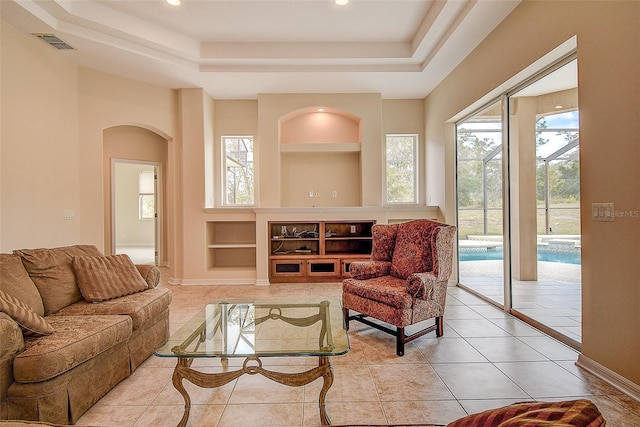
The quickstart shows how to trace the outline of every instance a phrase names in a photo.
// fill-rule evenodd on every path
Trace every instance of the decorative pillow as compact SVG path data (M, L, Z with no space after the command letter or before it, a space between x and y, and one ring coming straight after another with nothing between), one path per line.
M98 302L112 299L146 290L148 286L127 254L99 256L84 256L74 257L72 263L76 276L79 289L84 299L90 302Z
M71 264L73 256L100 256L103 254L93 245L75 245L73 246L44 249L29 249L15 250L14 254L19 255L26 270L36 286L41 296L44 307L44 314L48 315L83 299L77 285L74 272Z
M47 335L53 333L53 329L45 319L30 309L28 305L23 302L0 290L0 311L5 313L21 326L24 335Z
M467 416L448 424L447 427L483 427L487 426L504 427L527 427L532 426L541 427L545 426L552 427L598 427L605 426L606 422L598 409L590 400L584 399L554 402L524 402L485 411Z
M13 254L0 254L0 289L10 295L25 303L32 311L41 316L44 316L44 308L41 296L37 288L29 276L23 265L21 258Z
M412 273L429 272L432 270L432 231L441 224L428 220L415 220L399 224L392 260L391 271L391 275L403 279L407 279Z
M397 236L398 224L376 224L372 227L373 245L371 259L375 261L391 261L393 254Z

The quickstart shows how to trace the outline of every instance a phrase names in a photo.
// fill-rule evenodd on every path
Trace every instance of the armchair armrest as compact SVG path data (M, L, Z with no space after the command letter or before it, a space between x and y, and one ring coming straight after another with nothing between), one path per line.
M431 272L426 272L422 273L412 273L407 279L407 291L415 298L426 299L431 299L437 280L436 276Z
M160 279L160 270L156 266L152 265L136 265L136 268L147 283L148 289L152 289L156 287L159 283Z
M364 280L382 276L390 275L391 261L357 261L350 264L349 271L352 277L359 280Z
M439 277L437 277L431 272L427 272L423 273L415 273L410 275L407 279L407 290L414 298L431 301L439 305L443 308L446 300L448 281Z

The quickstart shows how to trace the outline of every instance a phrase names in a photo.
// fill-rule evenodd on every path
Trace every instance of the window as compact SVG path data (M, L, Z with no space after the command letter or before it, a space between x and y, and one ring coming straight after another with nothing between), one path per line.
M141 171L139 174L139 220L155 219L155 183L154 181L155 177L153 171Z
M537 194L538 220L538 234L545 234L580 235L580 204L579 129L579 113L577 108L566 112L542 115L536 122Z
M389 204L412 203L417 203L417 183L418 135L414 134L388 134L386 137L386 202Z
M224 195L223 204L229 206L254 205L254 170L253 147L253 136L222 136L222 145L224 150L222 171L223 169Z
M458 123L456 128L457 144L457 178L458 230L459 236L478 235L502 235L503 229L503 196L502 155L502 101L496 101L463 121Z

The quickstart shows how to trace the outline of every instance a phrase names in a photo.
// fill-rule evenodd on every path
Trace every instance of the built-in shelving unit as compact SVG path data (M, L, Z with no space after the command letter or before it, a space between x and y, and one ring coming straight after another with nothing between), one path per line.
M271 282L296 282L337 281L349 276L349 267L351 262L369 258L372 250L372 227L376 222L372 220L356 221L302 221L268 222L269 238L269 278Z
M207 265L209 269L215 269L252 268L256 268L256 226L255 221L206 221L207 245Z

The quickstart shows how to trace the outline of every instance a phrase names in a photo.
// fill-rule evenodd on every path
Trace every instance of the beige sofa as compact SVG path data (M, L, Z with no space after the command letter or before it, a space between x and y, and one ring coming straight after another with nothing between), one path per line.
M169 334L169 306L172 296L168 289L159 287L159 270L152 266L135 266L126 255L105 256L92 245L76 245L62 248L17 250L10 254L0 254L0 420L32 420L64 425L75 423L82 414L123 379L127 377L167 339Z

